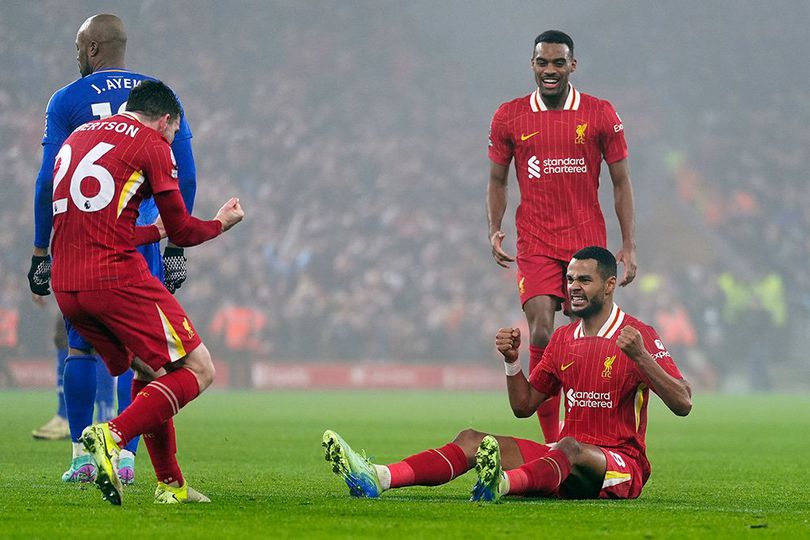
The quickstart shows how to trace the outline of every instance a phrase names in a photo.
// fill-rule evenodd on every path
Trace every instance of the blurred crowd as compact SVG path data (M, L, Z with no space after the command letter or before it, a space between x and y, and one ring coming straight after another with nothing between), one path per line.
M230 195L240 196L249 216L236 232L209 245L187 250L189 278L178 294L202 334L220 358L479 362L492 356L491 336L498 327L522 322L513 273L497 267L489 254L484 203L487 176L486 137L490 113L511 94L484 103L464 81L464 70L429 42L413 38L413 23L391 24L385 9L367 12L362 34L342 31L357 24L352 6L336 3L323 12L280 1L271 22L247 16L224 18L215 9L197 11L192 18L171 3L157 24L139 28L122 13L130 32L129 68L158 76L175 88L188 112L198 170L197 216L209 218ZM682 139L665 127L679 122L677 108L664 112L654 98L672 81L651 76L647 89L612 76L609 67L590 62L588 80L601 80L628 126L640 229L639 280L618 296L628 309L655 325L701 387L714 388L736 366L729 356L739 350L747 358L790 335L791 315L810 306L810 278L794 264L809 255L810 197L802 152L810 142L808 90L780 90L778 111L741 107L734 99L693 112L702 119L694 138ZM19 20L0 18L0 55L5 69L0 92L0 168L4 173L0 219L0 342L18 354L46 354L51 340L45 330L24 323L32 309L24 277L34 231L30 205L41 154L39 142L47 97L78 74L70 63L73 33L86 14L51 1L15 7ZM37 15L49 11L72 30L38 34ZM162 38L170 41L166 54L146 56L137 49ZM744 360L745 372L764 389L770 384L753 361ZM748 345L747 335L765 326L773 338ZM615 223L609 190L604 208L608 222ZM674 247L685 238L704 249ZM661 222L662 200L672 221Z

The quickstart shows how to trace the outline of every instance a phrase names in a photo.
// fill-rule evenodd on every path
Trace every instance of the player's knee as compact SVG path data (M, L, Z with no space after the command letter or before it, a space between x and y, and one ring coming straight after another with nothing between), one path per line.
M564 437L556 443L555 449L564 453L569 460L573 461L578 456L581 451L581 445L574 437Z
M453 442L455 444L459 446L464 452L468 459L474 458L476 452L481 442L486 434L478 431L471 428L467 428L458 433Z
M208 355L205 362L200 364L200 368L197 372L201 385L200 391L209 386L213 383L216 373L211 357Z
M201 392L207 388L214 380L216 372L210 353L204 345L200 345L187 357L184 363L185 367L189 369L196 375Z
M206 369L206 373L209 381L209 385L212 384L215 379L216 375L216 369L209 355L209 361Z

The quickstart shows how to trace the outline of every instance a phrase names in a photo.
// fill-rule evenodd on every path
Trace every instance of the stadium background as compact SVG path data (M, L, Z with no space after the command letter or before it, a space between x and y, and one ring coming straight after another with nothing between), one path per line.
M655 325L697 389L736 392L810 388L805 334L810 322L810 276L805 267L810 251L806 150L810 145L810 76L806 68L805 30L810 19L810 4L798 1L769 3L529 2L182 2L7 2L0 4L0 172L0 380L3 385L37 385L52 379L52 313L33 307L25 280L33 234L32 189L40 161L43 112L50 93L78 77L73 43L78 25L88 16L106 10L121 15L129 31L128 68L161 77L179 93L189 116L198 171L196 215L208 218L231 193L241 196L249 217L234 233L210 245L187 250L189 279L178 294L233 385L271 387L307 384L299 371L273 371L277 366L313 366L330 382L346 375L348 385L395 385L403 378L430 385L436 375L410 366L441 365L448 375L473 367L459 387L502 383L490 340L496 327L522 323L512 272L499 269L489 255L483 202L487 176L486 139L489 121L499 103L533 90L529 61L533 37L545 28L562 28L574 37L579 65L573 80L580 90L611 100L623 118L630 149L637 213L639 277L617 297L626 310ZM619 247L609 179L603 172L603 196L612 250ZM368 373L332 372L340 362L392 368ZM508 238L513 252L516 184L512 183Z

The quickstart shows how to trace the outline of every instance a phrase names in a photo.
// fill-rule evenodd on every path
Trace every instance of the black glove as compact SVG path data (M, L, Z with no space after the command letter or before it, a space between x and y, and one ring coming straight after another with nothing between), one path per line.
M51 294L49 288L51 276L51 261L50 256L39 256L33 255L31 261L31 266L27 275L29 282L30 290L35 294L41 296L46 296Z
M166 288L170 293L174 294L176 290L180 288L187 276L186 265L186 260L183 248L167 246L164 250L163 254L164 272L164 284Z

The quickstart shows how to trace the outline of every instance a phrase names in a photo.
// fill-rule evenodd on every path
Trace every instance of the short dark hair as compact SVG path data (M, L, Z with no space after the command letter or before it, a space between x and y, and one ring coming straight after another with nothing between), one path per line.
M130 92L126 109L128 111L141 113L149 119L153 120L167 114L172 118L180 117L182 113L182 109L176 96L172 90L162 82L157 80L144 80Z
M591 259L597 261L597 269L604 281L612 277L617 277L617 263L613 254L607 249L597 246L589 246L579 250L573 255L572 259L583 260Z
M548 30L535 37L533 53L539 43L555 43L567 45L569 49L570 56L573 57L574 49L574 43L571 37L567 34L558 30Z

